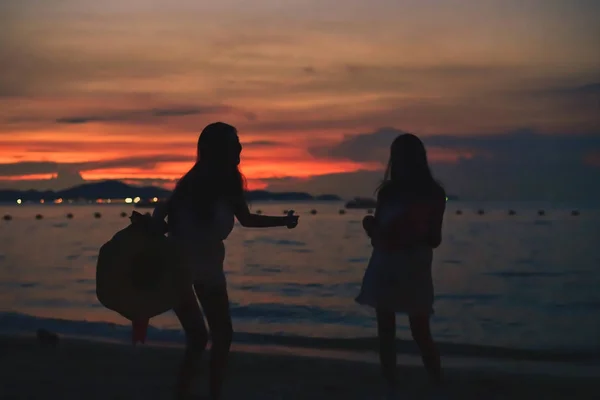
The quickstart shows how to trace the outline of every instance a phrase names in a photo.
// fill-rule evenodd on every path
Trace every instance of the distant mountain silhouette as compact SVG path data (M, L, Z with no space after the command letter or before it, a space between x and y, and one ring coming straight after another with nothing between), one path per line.
M29 190L25 191L13 190L0 190L0 202L14 202L18 199L25 201L39 201L43 199L47 201L51 201L61 198L65 200L75 200L73 201L104 199L120 199L140 197L141 199L146 200L156 197L160 199L164 199L170 195L171 191L162 188L151 186L142 187L129 185L117 180L108 180L106 181L87 183L70 188L58 191L43 191ZM330 194L315 196L302 192L273 192L258 190L258 191L248 191L248 201L341 201L340 197Z
M345 207L349 209L369 209L376 208L377 200L373 198L357 197L345 203ZM455 201L459 199L457 195L447 195L447 201Z
M358 197L348 201L345 205L345 207L349 209L368 209L375 208L377 203L376 199L368 198L364 198Z

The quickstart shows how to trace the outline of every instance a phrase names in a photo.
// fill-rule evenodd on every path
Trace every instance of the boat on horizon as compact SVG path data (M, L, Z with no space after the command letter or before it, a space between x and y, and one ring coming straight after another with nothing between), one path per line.
M345 208L350 209L370 209L375 208L377 203L375 199L369 198L357 197L345 203Z

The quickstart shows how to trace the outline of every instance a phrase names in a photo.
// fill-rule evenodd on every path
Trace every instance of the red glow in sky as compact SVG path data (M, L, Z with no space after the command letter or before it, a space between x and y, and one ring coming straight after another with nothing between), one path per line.
M120 179L135 182L166 184L182 175L193 163L197 135L207 123L220 120L237 126L244 148L242 166L252 189L268 187L279 179L305 180L320 176L378 170L387 162L385 151L370 158L331 156L325 151L354 135L391 127L421 135L484 136L526 127L545 133L598 132L598 75L600 60L597 47L599 6L588 1L556 2L529 0L524 8L521 1L371 1L347 0L342 7L330 0L281 3L270 0L256 0L251 6L241 0L191 2L186 0L159 3L134 0L93 0L44 1L23 0L0 4L0 73L0 187L60 188L85 180ZM428 150L432 162L453 164L475 156L478 151L439 146Z

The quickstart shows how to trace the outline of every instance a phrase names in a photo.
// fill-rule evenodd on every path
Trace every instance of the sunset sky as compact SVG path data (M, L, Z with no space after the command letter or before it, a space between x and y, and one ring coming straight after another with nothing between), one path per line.
M60 189L88 180L119 179L138 184L170 184L193 164L197 135L207 123L220 120L237 126L244 146L242 166L252 188L334 193L346 196L371 194L378 182L390 142L401 131L417 133L425 140L434 170L450 192L469 198L512 199L572 199L600 193L600 12L599 0L253 0L168 0L4 0L0 2L0 188Z

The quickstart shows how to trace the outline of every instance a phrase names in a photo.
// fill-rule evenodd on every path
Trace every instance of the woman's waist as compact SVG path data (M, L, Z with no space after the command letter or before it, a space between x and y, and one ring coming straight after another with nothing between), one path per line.
M200 235L192 235L188 234L184 235L180 235L172 233L169 233L168 238L179 250L187 252L204 253L220 253L225 251L224 241L219 238L214 236Z
M390 248L382 246L375 246L373 249L373 254L378 253L376 254L384 255L402 257L425 256L433 256L433 248L428 245L424 244L422 245L418 245L394 248Z
M433 252L431 248L417 248L397 250L388 250L375 248L372 253L371 260L372 263L382 263L387 265L398 266L415 267L420 269L424 268L431 267L433 259Z
M168 231L169 237L171 237L178 241L193 241L216 242L221 242L224 240L221 236L220 232L216 229L191 227L192 226L170 226Z
M169 232L170 236L192 240L196 240L221 241L227 238L233 229L233 224L229 225L204 225L200 226L193 224L172 224L169 228Z

